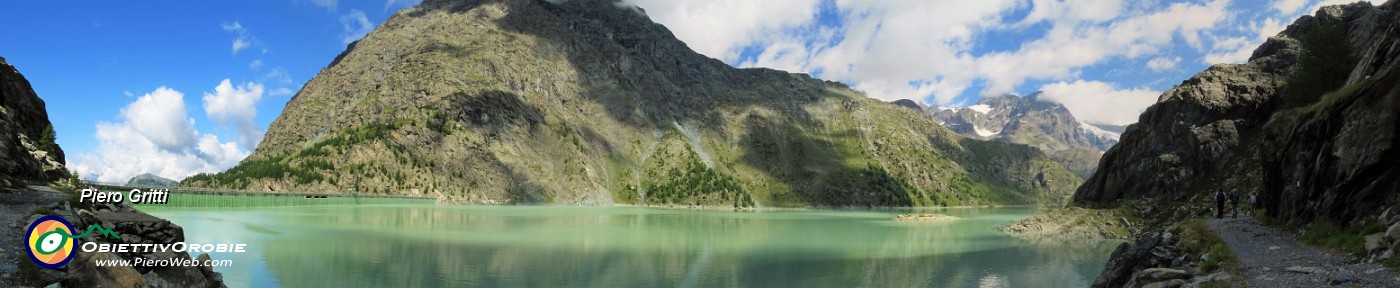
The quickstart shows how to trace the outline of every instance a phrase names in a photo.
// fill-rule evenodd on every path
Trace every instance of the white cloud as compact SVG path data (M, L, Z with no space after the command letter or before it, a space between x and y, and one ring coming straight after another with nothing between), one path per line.
M1282 14L1293 14L1295 13L1306 4L1310 1L1306 0L1277 0L1272 3L1271 7L1277 11Z
M772 39L786 29L809 23L814 20L818 9L819 0L766 0L762 1L736 0L677 1L667 0L623 0L622 2L642 7L653 20L663 24L690 47L700 53L731 63L737 61L743 47L756 41Z
M235 38L232 43L231 52L235 54L241 50L251 45L245 38Z
M1147 66L1150 70L1157 71L1163 71L1168 70L1175 69L1177 65L1181 59L1180 57L1172 57L1160 56L1155 58L1154 58L1147 62Z
M368 19L365 13L356 9L351 9L349 13L342 15L339 20L342 26L343 30L341 37L343 44L348 44L358 40L365 36L373 30L374 26Z
M1159 56L1178 40L1203 48L1202 32L1216 26L1227 18L1227 0L1170 4L1155 10L1135 8L1120 0L1065 1L1061 0L915 1L835 1L835 8L841 22L837 28L816 21L819 4L815 1L735 1L682 1L632 0L698 52L744 67L765 67L818 74L821 78L846 82L882 100L934 98L931 104L945 104L954 101L977 82L986 82L982 95L1011 93L1026 80L1074 80L1082 68L1116 58ZM1047 23L1043 36L1026 41L1013 51L977 51L979 37L990 31L1019 31ZM758 53L747 59L738 59L740 51L757 48ZM1029 10L1024 18L1004 19L1017 10Z
M221 24L220 26L224 31L233 33L237 36L232 40L231 53L235 54L244 49L251 47L254 43L256 39L251 34L246 27L242 26L240 22L234 21L235 22Z
M264 64L262 60L258 59L251 62L250 61L249 68L251 70L259 70Z
M245 83L239 86L234 87L229 79L225 79L214 89L214 93L204 93L203 98L205 113L212 119L221 125L236 129L238 142L243 149L252 150L262 139L264 132L254 121L257 111L255 104L262 98L264 91L264 85L257 83Z
M166 87L161 87L156 90L141 97L131 104L124 108L120 112L126 123L142 136L163 149L177 149L187 146L199 137L193 126L195 121L188 117L182 93Z
M1063 104L1074 115L1083 121L1095 124L1101 124L1124 125L1134 123L1143 110L1155 102L1161 92L1144 88L1136 88L1124 90L1115 88L1113 84L1096 81L1077 80L1073 82L1061 82L1044 85L1040 89L1043 93L1040 99Z
M117 123L99 122L94 136L99 144L96 153L79 153L69 165L82 176L102 182L124 182L137 174L150 173L166 178L179 180L197 173L221 171L236 164L249 154L232 142L222 143L214 135L202 135L193 128L194 120L188 117L182 93L166 87L160 87L154 91L143 95L121 110L121 121Z
M1287 24L1282 22L1275 18L1269 18L1262 22L1251 24L1250 32L1257 33L1252 40L1244 37L1230 37L1221 39L1215 42L1212 53L1205 55L1202 60L1207 64L1228 63L1246 63L1256 47L1260 45L1270 37L1275 36L1286 28Z
M240 22L236 21L231 23L224 23L220 25L222 29L228 32L232 32L241 34L246 32L246 28L242 26Z

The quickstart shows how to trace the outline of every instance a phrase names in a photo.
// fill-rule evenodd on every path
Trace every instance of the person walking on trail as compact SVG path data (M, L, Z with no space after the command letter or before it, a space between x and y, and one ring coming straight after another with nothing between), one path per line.
M1247 213L1247 216L1253 217L1257 211L1258 207L1257 196L1257 191L1249 193L1249 209Z
M1238 192L1231 192L1230 194L1229 201L1231 206L1232 212L1232 218L1238 218L1238 205L1240 201L1240 196L1239 198Z
M1224 206L1226 199L1226 194L1221 190L1217 190L1217 193L1215 194L1216 214L1216 218L1223 218L1223 213Z

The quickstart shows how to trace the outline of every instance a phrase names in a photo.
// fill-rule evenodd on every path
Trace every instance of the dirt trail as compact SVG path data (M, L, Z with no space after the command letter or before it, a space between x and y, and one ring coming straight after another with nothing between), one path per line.
M1339 287L1400 287L1400 275L1393 270L1378 264L1356 263L1354 258L1334 252L1303 245L1292 235L1273 228L1260 225L1252 218L1231 218L1227 219L1209 219L1206 224L1222 237L1231 250L1240 260L1243 267L1242 275L1250 287L1325 287L1335 285Z
M16 286L13 278L17 276L19 261L30 261L24 251L25 247L21 240L28 225L25 221L37 207L52 205L64 199L66 195L46 186L30 186L18 193L0 193L0 287L12 287Z

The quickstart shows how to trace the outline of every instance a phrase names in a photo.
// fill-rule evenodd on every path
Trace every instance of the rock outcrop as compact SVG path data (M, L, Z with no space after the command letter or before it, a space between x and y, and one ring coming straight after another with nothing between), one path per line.
M1103 152L1116 144L1121 131L1115 132L1077 119L1063 105L1042 100L1038 92L1025 96L1008 95L985 97L972 106L957 108L945 108L931 107L926 111L942 124L955 132L970 137L1030 145L1038 148L1050 155L1052 159L1083 177L1088 177L1094 170Z
M493 1L429 1L397 13L360 41L352 44L294 96L250 157L224 173L186 178L181 185L280 191L293 190L436 196L451 203L547 203L730 206L914 206L1005 203L1060 203L1080 180L1029 146L965 139L943 128L919 111L873 100L841 84L769 69L737 69L692 51L662 26L650 21L642 10L608 1L497 0Z
M13 66L0 57L0 179L7 178L18 180L32 180L49 181L68 177L69 173L64 166L65 160L63 151L55 142L55 134L47 114L44 101L36 95L29 83Z

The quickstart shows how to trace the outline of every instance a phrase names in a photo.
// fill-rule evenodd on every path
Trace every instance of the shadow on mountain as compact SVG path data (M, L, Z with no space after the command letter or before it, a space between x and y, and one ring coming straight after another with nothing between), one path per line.
M533 128L544 121L543 113L537 108L521 101L520 96L514 93L497 90L488 90L473 95L462 92L455 93L447 97L448 106L447 113L456 120L489 130L493 135L511 127L518 127Z

